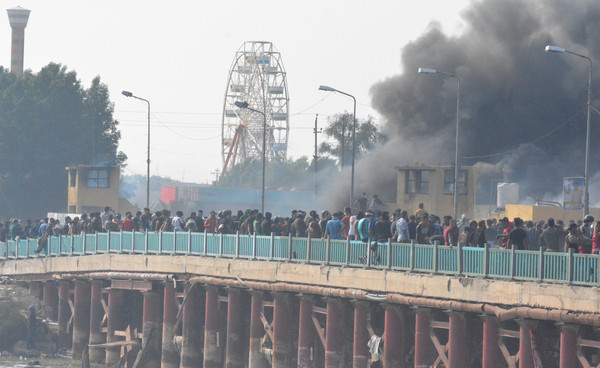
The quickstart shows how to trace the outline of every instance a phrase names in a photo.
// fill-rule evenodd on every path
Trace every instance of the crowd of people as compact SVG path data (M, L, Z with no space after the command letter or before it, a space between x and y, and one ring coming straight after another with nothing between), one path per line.
M205 217L201 209L186 216L182 211L176 211L174 217L168 209L152 213L148 207L134 214L127 212L124 217L107 207L101 212L95 212L72 218L67 216L62 223L58 219L48 218L23 223L15 218L0 224L0 242L28 238L38 238L45 236L92 234L99 232L136 231L146 232L183 231L251 235L282 236L359 240L369 244L377 257L377 243L391 240L398 243L436 244L452 246L513 248L520 250L568 251L599 254L600 248L600 221L594 224L594 218L589 215L577 223L572 220L567 226L560 220L556 221L552 218L534 223L517 218L511 221L507 218L480 220L469 220L464 213L459 220L449 216L439 217L426 211L422 203L411 215L407 210L398 209L390 213L382 210L383 204L375 194L369 207L365 193L355 203L355 212L349 206L342 211L331 212L326 210L321 212L294 210L286 217L274 216L269 212L248 209L234 214L229 210L217 212L212 211Z

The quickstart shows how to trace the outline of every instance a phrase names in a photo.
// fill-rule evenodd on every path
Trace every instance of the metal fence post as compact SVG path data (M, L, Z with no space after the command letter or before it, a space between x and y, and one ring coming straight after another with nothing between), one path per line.
M82 236L83 238L83 244L82 255L86 255L87 239L86 233L84 232Z
M462 275L464 270L464 251L462 245L458 245L457 250L457 266L458 270L457 270L459 275ZM487 244L485 248L486 250L487 248Z
M329 235L327 238L326 247L326 251L325 264L328 265L330 264L330 260L331 244L331 238Z
M513 244L511 247L510 260L510 275L511 279L514 279L516 272L516 249Z
M490 252L488 247L486 246L484 249L484 258L483 263L484 263L483 267L484 271L484 277L487 277L489 274L489 266Z
M131 253L134 254L135 252L135 229L133 229L131 233L132 239L132 246Z
M94 254L97 254L98 252L98 232L95 232L95 237ZM49 246L49 243L48 244Z
M107 233L107 253L110 253L111 249L111 233L109 230Z
M573 248L569 248L568 251L567 267L567 271L568 283L571 284L573 280Z
M256 233L254 233L253 236L252 248L253 255L253 259L256 260L257 258L257 240Z
M544 277L544 251L542 246L540 246L539 251L538 267L539 275L539 280L540 282L543 281Z
M224 238L224 234L222 233L220 233L219 241L219 245L218 256L221 257L223 256Z
M435 241L433 245L433 272L434 274L437 273L438 269L438 253L439 251L438 246L439 242L437 241Z
M145 252L143 253L147 255L149 252L149 231L146 231L145 234L145 242L144 247L145 247L144 251Z
M207 229L204 230L204 234L203 251L203 255L206 255L207 251L207 242L208 236Z
M119 249L119 253L123 253L123 230L122 232L121 230L120 235L119 242L120 240Z
M163 231L160 231L159 234L159 241L158 254L162 255L163 249Z
M61 256L62 254L62 241L63 235L61 234L59 234L59 240L58 255L56 256ZM16 242L17 247L16 248L17 252L16 257L18 257L18 248L19 242Z
M351 244L349 236L347 236L346 241L346 265L349 265L351 260Z
M415 251L414 245L415 247L415 242L413 238L410 243L409 254L409 267L410 271L414 271Z
M370 267L371 265L371 240L370 235L367 240L368 240L367 245L367 250L366 263L366 267Z
M307 254L306 259L307 263L310 263L311 259L312 243L312 239L310 236L308 239Z
M70 242L70 256L73 256L74 252L74 236L72 233L70 236L71 241Z
M273 260L275 256L275 247L274 236L272 236L270 240L270 259ZM292 243L291 236L289 236L288 241L288 247L291 247L291 241Z
M29 246L30 242L30 238L28 237L26 241L26 259L30 258L30 244Z
M293 240L291 236L289 236L288 247L288 258L290 262L293 258Z
M177 249L177 231L174 230L173 233L173 251L172 255L176 255Z
M390 269L392 268L392 243L391 238L388 238L387 258L387 268Z
M235 258L239 258L240 252L240 236L239 231L236 231L236 245L235 254Z
M188 229L188 247L187 251L188 255L191 255L192 251L192 234L191 229Z

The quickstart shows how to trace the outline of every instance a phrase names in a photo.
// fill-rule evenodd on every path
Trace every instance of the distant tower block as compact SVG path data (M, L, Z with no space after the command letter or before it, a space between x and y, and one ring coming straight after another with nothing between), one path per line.
M11 65L11 72L17 75L22 75L24 68L24 31L28 21L30 11L21 7L16 7L11 9L7 9L10 25L12 29Z

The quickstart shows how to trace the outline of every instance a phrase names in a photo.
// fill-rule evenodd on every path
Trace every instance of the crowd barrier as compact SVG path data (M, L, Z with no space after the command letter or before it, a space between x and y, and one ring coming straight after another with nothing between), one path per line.
M377 246L378 257L361 241L227 234L176 232L145 233L141 232L115 232L80 235L51 236L40 254L34 253L38 245L38 239L23 239L0 244L0 259L24 259L39 257L81 256L110 253L202 256L270 261L283 261L346 267L367 267L375 269L480 277L527 281L551 282L593 286L600 286L599 268L600 255L540 251L523 251L511 249L489 248L455 247L409 243L379 242Z

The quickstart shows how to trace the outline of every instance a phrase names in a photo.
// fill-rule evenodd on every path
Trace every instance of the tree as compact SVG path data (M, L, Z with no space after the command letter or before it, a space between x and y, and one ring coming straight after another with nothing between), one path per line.
M83 89L75 71L67 71L65 66L51 63L40 70L37 74L27 71L21 76L17 76L0 66L0 210L0 218L13 217L40 217L51 211L65 211L67 206L67 174L64 167L82 164L101 164L93 158L93 149L104 157L102 164L123 165L126 159L125 154L116 151L119 139L118 122L112 118L113 106L109 100L107 87L96 77L88 90Z
M332 142L322 142L318 150L323 154L325 154L339 161L343 158L344 165L350 165L352 157L352 137L353 115L347 112L341 114L337 114L329 119L329 125L324 129L323 133L329 138L333 140ZM373 118L369 116L366 120L361 121L357 119L356 132L356 144L355 159L357 160L362 157L378 143L386 139L378 130L374 123ZM342 145L343 147L343 156L342 155Z

